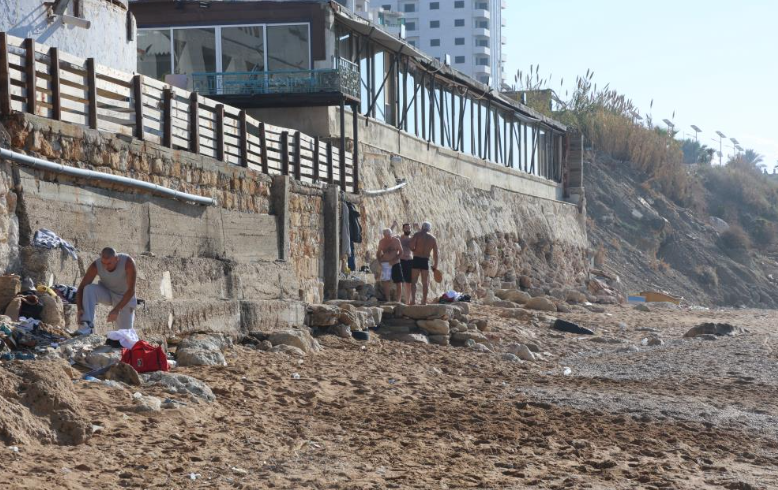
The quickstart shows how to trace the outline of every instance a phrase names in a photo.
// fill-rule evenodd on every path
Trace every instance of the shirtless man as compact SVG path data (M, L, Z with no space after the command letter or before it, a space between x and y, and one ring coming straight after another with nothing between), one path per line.
M415 285L420 274L422 279L423 297L421 304L426 305L427 303L429 286L429 263L431 253L434 257L432 268L433 271L437 269L439 257L438 246L436 238L430 233L431 225L429 222L424 222L420 230L411 237L410 247L414 255L412 266L412 284ZM415 293L411 299L411 305L415 304Z
M383 238L379 241L378 250L376 255L382 267L381 279L384 292L385 300L390 302L391 285L389 281L395 283L397 300L401 300L402 294L403 275L400 263L400 259L402 252L402 244L397 236L393 236L391 230L387 228L383 230Z
M405 223L402 227L403 231L403 235L400 236L400 240L402 247L402 253L400 262L404 281L404 295L403 302L406 304L411 304L411 297L415 298L416 292L416 285L412 281L412 269L413 253L410 248L411 236L411 227L409 223Z

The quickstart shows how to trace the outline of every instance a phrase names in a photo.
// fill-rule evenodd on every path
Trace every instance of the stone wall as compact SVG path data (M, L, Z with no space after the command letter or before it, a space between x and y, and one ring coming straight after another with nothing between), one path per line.
M290 254L290 259L301 289L301 297L306 301L312 303L323 302L324 235L323 195L321 187L294 183L289 196L290 230L289 238Z
M399 177L409 182L402 190L376 197L363 197L362 204L365 243L359 249L360 259L368 264L374 257L381 229L394 223L431 221L433 234L438 238L441 252L440 270L445 274L443 283L432 288L436 294L450 289L473 294L485 287L500 287L501 282L516 282L525 275L534 286L547 286L581 284L585 278L587 240L584 222L576 206L562 202L524 195L495 187L485 190L474 185L470 179L406 158L392 160L390 154L363 143L361 176L364 189L378 189L393 186Z
M59 122L27 114L17 114L0 120L0 142L7 141L4 145L21 152L59 163L133 178L172 188L184 192L215 198L219 206L225 209L245 212L265 214L269 213L270 178L256 171L219 162L209 157L199 156L186 151L168 149L159 145L91 129L72 124ZM58 182L68 182L65 176L55 176Z

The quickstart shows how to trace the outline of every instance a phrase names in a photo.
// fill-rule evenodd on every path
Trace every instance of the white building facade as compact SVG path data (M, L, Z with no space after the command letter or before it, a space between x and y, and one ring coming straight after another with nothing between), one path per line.
M505 49L506 41L502 13L506 6L506 0L351 0L356 13L364 17L375 17L375 11L382 11L390 13L397 12L403 14L405 38L408 42L442 61L449 60L452 67L486 84L499 89L504 81Z

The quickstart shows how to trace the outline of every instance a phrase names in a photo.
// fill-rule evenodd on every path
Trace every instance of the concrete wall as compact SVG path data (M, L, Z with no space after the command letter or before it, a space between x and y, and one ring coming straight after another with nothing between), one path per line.
M515 170L468 155L435 145L386 124L359 116L359 142L370 148L397 155L411 161L433 166L443 171L455 174L466 178L476 187L487 191L494 187L545 199L560 200L564 198L563 186L547 179ZM276 109L265 109L250 111L253 117L278 126L294 128L312 136L323 138L332 138L337 144L340 131L339 109L334 108ZM353 130L352 112L346 111L346 135L348 140L352 140ZM371 189L365 185L363 189Z
M105 0L80 0L82 11L81 17L92 22L88 29L63 24L59 17L55 22L50 22L48 6L42 0L0 0L0 30L17 37L34 39L72 55L85 58L94 57L97 63L129 73L135 72L137 64L137 49L134 22L132 29L132 38L128 40L127 31L128 14L126 0L112 2ZM73 16L74 2L70 1L66 14Z
M294 189L274 205L274 214L269 214L272 179L256 172L184 152L176 152L155 145L26 115L17 115L0 120L0 146L68 165L120 174L219 199L217 206L203 207L142 193L124 186L74 179L3 162L0 167L0 272L13 272L44 283L76 285L101 248L110 245L133 256L138 266L138 296L148 303L138 311L137 325L145 334L207 329L234 332L253 329L271 329L303 324L305 313L304 299L313 274L321 267L316 243L320 238L320 207ZM79 249L77 261L58 250L51 251L31 245L34 232L41 228L51 229ZM280 261L282 243L280 230L287 226L278 216L291 216L291 234L301 246L299 255L314 263L306 271L302 260ZM97 330L105 331L111 327L104 322L104 311L97 316ZM310 282L301 288L297 273ZM68 318L76 322L72 310Z
M405 178L408 183L401 191L381 196L361 198L365 241L359 248L359 264L372 262L380 236L380 230L395 223L431 221L433 233L439 241L441 255L440 268L444 275L444 282L432 288L436 295L450 289L473 294L489 287L500 287L501 283L516 281L522 274L532 279L534 285L550 287L582 283L586 266L586 251L588 244L584 221L576 206L561 202L513 192L494 186L488 190L465 176L443 170L436 165L421 165L415 161L403 158L393 162L390 154L362 145L362 181L365 188L378 189L394 184L396 178Z

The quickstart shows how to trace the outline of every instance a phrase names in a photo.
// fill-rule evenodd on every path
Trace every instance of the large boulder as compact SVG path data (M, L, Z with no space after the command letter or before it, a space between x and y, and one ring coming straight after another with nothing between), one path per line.
M542 311L554 312L558 311L556 306L551 300L544 296L539 296L531 298L526 304L525 307L530 309Z
M683 336L688 338L693 337L699 337L704 335L727 336L735 336L747 332L745 329L724 323L704 323L693 327Z
M97 347L87 354L86 353L85 363L93 369L98 369L109 366L118 362L121 358L122 349L112 347L107 345L103 345Z
M231 338L226 335L215 333L211 333L207 334L192 334L181 340L177 347L177 351L184 349L195 349L217 351L222 351L232 347L233 343Z
M439 319L433 320L418 320L417 323L418 327L426 332L431 335L449 335L450 329L449 322L445 320Z
M218 350L209 350L193 348L189 348L183 349L179 348L176 352L176 360L179 366L226 366L227 364L226 360L222 352Z
M524 361L535 361L536 357L527 345L516 343L507 346L507 352L516 355L520 359Z
M144 384L153 385L158 385L164 387L168 393L179 394L189 394L197 398L203 399L210 402L215 400L215 396L209 386L203 382L193 377L181 374L168 372L157 371L150 373L145 373L140 375Z
M275 346L282 344L294 346L306 353L318 352L321 348L320 344L313 338L307 330L290 329L274 332L273 332L268 336L268 340Z
M310 305L308 309L309 319L309 325L313 327L324 327L336 325L339 323L340 308L333 305Z
M581 304L587 302L587 298L585 294L579 291L575 290L568 290L566 293L565 298L568 303L575 304Z
M143 383L139 374L133 367L125 363L119 362L114 365L105 373L104 378L105 380L125 383L131 385L139 386Z
M451 335L451 340L454 345L464 345L469 339L477 343L488 343L489 341L487 337L478 331L469 330L466 332L458 332Z
M380 307L370 307L367 306L358 308L358 311L369 313L372 317L373 321L373 325L371 326L376 326L380 324L382 320L384 312L384 309Z
M443 346L447 346L450 345L450 339L449 335L430 335L429 338L429 343Z
M417 320L440 319L447 320L454 317L455 312L453 307L449 305L399 305L396 310L399 315Z
M400 333L409 333L417 329L417 320L406 318L391 318L389 319L384 319L379 327L381 331Z
M495 295L499 298L503 300L508 301L515 303L524 304L528 302L532 297L526 292L514 289L503 289L495 291Z

